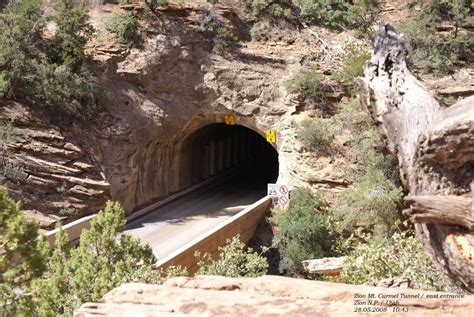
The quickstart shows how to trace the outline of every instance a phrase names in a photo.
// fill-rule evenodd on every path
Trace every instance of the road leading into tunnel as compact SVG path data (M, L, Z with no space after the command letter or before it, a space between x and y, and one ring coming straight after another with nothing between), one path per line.
M126 225L125 233L135 236L143 243L151 246L156 257L160 260L209 230L217 226L253 203L266 195L266 184L250 179L228 179L218 184L211 184L171 202Z

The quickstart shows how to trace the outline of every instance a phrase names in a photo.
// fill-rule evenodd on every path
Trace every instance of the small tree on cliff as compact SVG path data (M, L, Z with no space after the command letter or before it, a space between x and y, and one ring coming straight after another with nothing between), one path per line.
M0 95L4 94L8 98L13 98L17 93L21 93L24 87L28 87L34 82L34 69L33 64L38 58L40 51L41 34L43 30L45 22L41 8L41 1L37 0L11 0L3 11L0 11L0 52Z
M93 30L86 10L83 6L75 6L71 4L71 0L62 0L56 8L56 12L51 18L57 24L57 30L52 40L43 36L47 19L41 8L41 0L10 0L5 9L0 12L0 63L0 95L9 98L24 98L39 106L48 107L53 111L77 112L83 105L95 103L94 95L97 90L95 78L87 68L84 47Z
M78 71L85 61L86 57L84 50L86 43L95 30L89 22L89 14L84 4L74 5L72 0L61 0L55 7L55 14L51 19L56 23L57 29L55 33L54 40L48 47L47 51L50 58L54 63L61 65L65 65L71 69Z
M76 248L69 248L67 234L60 229L57 238L56 246L49 259L46 279L39 280L36 285L36 299L37 315L42 316L52 315L59 316L70 316L74 308L87 301L98 301L106 292L123 283L132 282L159 283L162 279L162 272L153 267L156 260L149 245L142 246L137 239L127 235L121 235L119 239L116 238L125 227L124 209L116 202L108 202L104 210L99 212L96 218L92 220L90 229L84 231L81 235L80 245Z
M47 250L47 242L42 238L38 239L38 227L36 223L26 223L19 208L19 204L8 197L4 189L0 187L0 316L27 315L31 314L32 306L30 287L33 280L41 276L46 268L45 262Z

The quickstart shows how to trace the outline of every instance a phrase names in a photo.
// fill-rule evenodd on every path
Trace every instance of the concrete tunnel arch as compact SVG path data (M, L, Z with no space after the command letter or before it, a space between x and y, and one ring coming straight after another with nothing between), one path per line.
M266 188L266 184L276 182L279 174L279 167L278 152L271 143L267 142L265 138L253 129L240 125L227 125L223 123L210 123L196 129L184 138L180 146L178 168L177 178L181 188L185 188L202 182L212 177L225 174L232 171L234 175L241 179L246 179L250 182L258 183L261 188Z

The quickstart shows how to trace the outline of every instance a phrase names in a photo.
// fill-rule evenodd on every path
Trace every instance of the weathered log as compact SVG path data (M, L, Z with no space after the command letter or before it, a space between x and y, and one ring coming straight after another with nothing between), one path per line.
M404 210L404 215L408 216L413 223L433 223L453 225L459 225L471 231L474 231L474 214L472 211L472 200L470 197L456 196L407 196L404 200L410 205L409 209Z
M365 77L359 81L359 90L362 103L368 108L389 151L398 156L402 184L409 193L407 200L409 207L405 212L416 223L415 227L427 251L434 263L456 282L462 288L474 292L474 242L472 200L472 187L474 176L474 97L467 98L446 109L442 109L437 102L407 68L406 59L408 52L403 35L397 32L389 25L383 25L375 36L373 56L365 68Z
M345 257L329 257L327 258L315 259L302 261L303 269L311 274L317 274L338 275L341 271L344 264Z

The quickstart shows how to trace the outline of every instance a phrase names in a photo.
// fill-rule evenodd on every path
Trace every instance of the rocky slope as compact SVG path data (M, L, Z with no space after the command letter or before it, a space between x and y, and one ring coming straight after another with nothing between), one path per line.
M4 103L0 101L0 115L4 129L11 129L11 136L2 151L2 162L3 180L13 198L21 201L23 210L28 218L33 218L39 221L40 225L45 228L50 227L58 220L67 218L72 219L78 215L93 212L101 208L105 201L109 196L109 183L107 182L100 166L94 159L90 151L81 145L74 136L64 131L40 114L35 113L29 108L17 103Z

